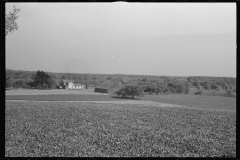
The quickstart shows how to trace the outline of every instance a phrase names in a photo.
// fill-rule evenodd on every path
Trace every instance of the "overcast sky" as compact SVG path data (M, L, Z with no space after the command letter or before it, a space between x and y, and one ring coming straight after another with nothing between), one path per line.
M82 73L115 74L161 75L170 76L207 76L236 77L236 3L134 3L117 2L113 3L6 3L6 13L12 11L14 5L20 9L17 21L19 29L6 36L6 67L10 69L34 71L41 70L49 72Z

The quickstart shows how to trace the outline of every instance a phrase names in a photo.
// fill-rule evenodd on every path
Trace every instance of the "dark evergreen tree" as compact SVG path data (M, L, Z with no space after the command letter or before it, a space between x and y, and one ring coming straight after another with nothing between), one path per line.
M43 71L39 71L39 69L33 77L33 80L34 86L40 89L44 89L53 88L54 84L54 82L50 77L48 74Z

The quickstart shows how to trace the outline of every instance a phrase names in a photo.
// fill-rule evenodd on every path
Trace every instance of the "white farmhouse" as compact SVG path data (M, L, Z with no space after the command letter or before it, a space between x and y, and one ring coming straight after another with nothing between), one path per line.
M65 89L85 89L85 85L81 84L74 84L72 81L68 80L62 80L62 83Z

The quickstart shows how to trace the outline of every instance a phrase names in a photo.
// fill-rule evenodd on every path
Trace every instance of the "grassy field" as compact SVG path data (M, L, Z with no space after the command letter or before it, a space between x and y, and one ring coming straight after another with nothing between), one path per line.
M205 108L222 109L232 110L236 110L236 98L228 97L209 96L199 95L180 94L161 94L159 95L143 95L145 96L140 99L150 100L158 102L174 104L190 106Z
M80 90L76 89L72 90L68 89L61 89L45 90L29 89L16 89L14 90L15 89L7 90L5 91L6 95L53 95L55 94L60 95L64 94L71 95L103 95L103 93L94 92L94 89L90 88L92 89L84 90Z
M43 101L102 101L115 100L119 100L108 95L73 95L65 94L67 95L60 94L54 95L50 94L52 95L10 95L12 96L8 95L6 97L7 100L26 100Z
M34 100L41 101L101 101L124 100L124 101L127 99L118 98L114 95L104 95L101 93L97 93L90 91L82 92L84 91L70 90L32 90L14 90L10 92L6 92L6 100L31 100L36 101ZM157 95L144 95L144 97L142 97L134 99L135 100L148 100L157 102L174 104L198 107L207 108L221 109L236 110L236 98L228 97L206 96L202 95L180 94L161 94ZM131 100L133 99L128 99Z
M113 156L122 157L130 157L134 156L147 157L236 157L236 112L228 110L218 110L195 108L169 108L148 106L120 104L96 104L73 102L11 102L7 101L5 113L5 157L20 157L56 156L73 157L71 156L104 157Z

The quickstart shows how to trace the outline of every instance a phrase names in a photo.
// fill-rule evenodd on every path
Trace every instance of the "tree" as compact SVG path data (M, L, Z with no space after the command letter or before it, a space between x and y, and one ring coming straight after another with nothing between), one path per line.
M34 87L34 82L32 81L27 81L24 83L30 87L30 88Z
M13 12L8 13L10 14L5 14L5 36L8 35L9 32L13 32L13 31L18 29L18 24L17 26L16 19L18 18L17 13L21 10L16 8L15 7L14 5Z
M228 97L235 97L234 93L232 92L234 91L228 90L227 89L226 93Z
M87 90L88 88L88 78L86 73L84 77L85 79L85 84Z
M55 84L53 80L52 80L48 74L43 71L39 71L39 69L33 77L33 82L35 87L40 88L46 89L49 88L53 88L53 87Z
M180 82L176 83L174 88L175 88L176 91L174 92L179 93L183 93L188 94L190 89L190 87L189 82Z
M193 84L193 86L197 87L199 84L199 82L198 81L194 81Z
M208 83L205 81L201 82L200 83L201 86L204 86Z
M189 94L190 88L190 83L189 82L185 82L185 86L186 90L185 89L185 94Z
M206 90L210 90L211 88L210 83L209 85L208 83L204 85L204 87Z
M141 80L143 82L148 82L148 79L146 77Z
M167 84L169 88L175 88L175 86L173 82L170 82Z
M52 79L54 78L50 77L48 86L49 88L56 89L57 87L57 83Z
M94 75L92 83L95 87L96 86L97 80L97 79Z
M17 81L13 83L13 87L16 88L23 88L24 81L20 79L17 79L19 80L15 80Z
M218 85L213 83L212 85L211 83L211 89L217 89L218 87Z
M139 96L139 97L143 96L142 90L140 86L136 85L127 85L123 87L123 88L116 92L114 93L118 95L118 96L122 95L121 96L126 98L126 97L130 96L133 100L135 96Z
M176 93L177 91L175 88L171 87L169 87L170 92L172 93Z
M221 86L219 85L218 84L216 90L219 91L221 90Z
M230 88L228 84L225 82L224 81L223 89L228 90Z
M158 84L156 90L155 89L157 96L159 92L163 92L165 87L164 86L163 84Z
M5 87L8 88L6 87L11 87L13 82L11 74L7 73L5 75L6 82L5 80Z
M146 84L145 91L148 92L150 93L148 94L150 94L156 91L157 87L157 85L155 84L148 84L147 86Z
M232 91L236 93L236 88L235 86L232 90Z
M202 88L200 84L198 84L197 87L198 90L201 90Z

